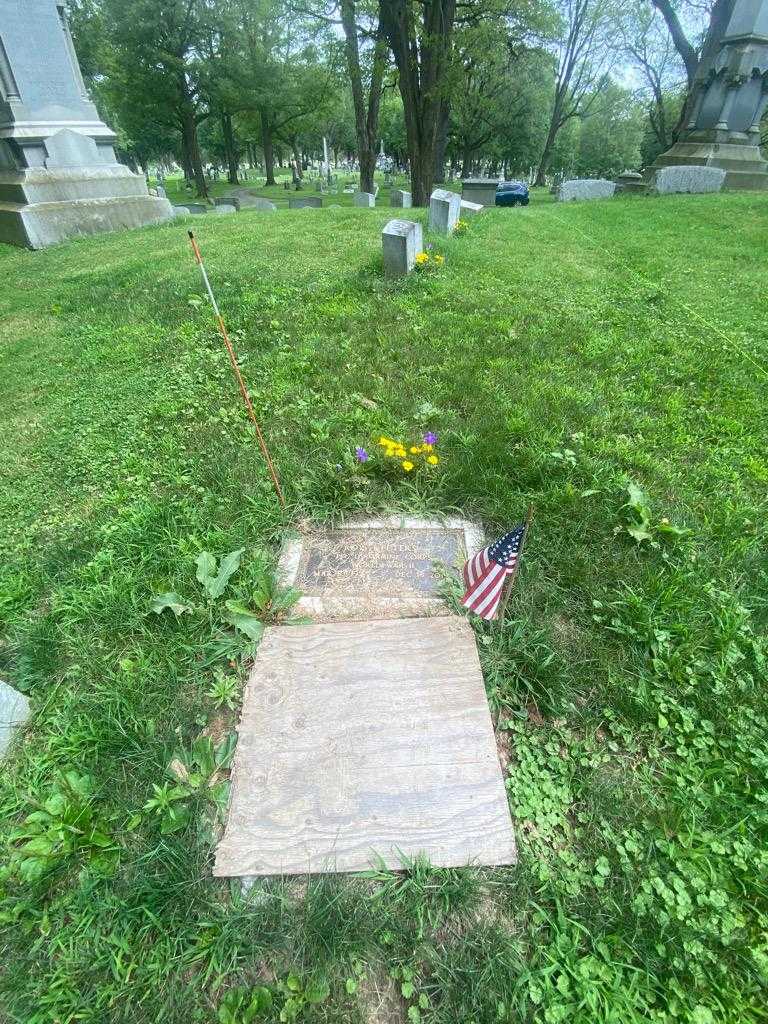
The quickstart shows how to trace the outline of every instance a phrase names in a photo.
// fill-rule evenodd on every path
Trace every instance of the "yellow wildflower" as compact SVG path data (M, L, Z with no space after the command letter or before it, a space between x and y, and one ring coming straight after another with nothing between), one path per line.
M434 256L434 260L436 264L441 265L444 263L444 256L438 254Z
M429 259L429 253L422 251L415 256L416 263L421 264L425 264Z
M411 446L408 451L412 454L419 454L421 450L420 447L415 446Z
M423 449L424 451L428 451L431 452L435 446L431 444L424 444Z
M435 455L431 455L427 457L427 462L432 465L437 465L439 461L439 457Z
M406 472L410 472L414 467L414 463L408 460L402 461L402 467Z
M406 457L406 453L405 449L401 446L396 452L397 457L401 458L401 459Z

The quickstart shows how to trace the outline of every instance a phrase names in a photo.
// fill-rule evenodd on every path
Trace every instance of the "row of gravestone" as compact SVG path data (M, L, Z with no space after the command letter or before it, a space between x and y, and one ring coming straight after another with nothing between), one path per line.
M665 167L656 171L653 178L643 190L653 194L694 193L709 193L718 192L722 189L726 175L725 169L699 165ZM565 181L558 187L556 194L558 202L611 198L618 191L635 191L634 179L639 176L632 175L633 181L623 182L621 178L618 183L604 179L574 179ZM629 179L630 175L625 175L621 177Z
M400 277L408 274L415 268L417 255L423 251L423 231L421 223L400 219L393 219L386 224L382 231L382 244L385 277ZM444 235L451 235L455 230L461 215L481 213L483 205L462 200L461 195L448 190L436 189L431 195L429 204L428 229L433 232ZM411 206L410 193L405 193L408 197L408 206Z

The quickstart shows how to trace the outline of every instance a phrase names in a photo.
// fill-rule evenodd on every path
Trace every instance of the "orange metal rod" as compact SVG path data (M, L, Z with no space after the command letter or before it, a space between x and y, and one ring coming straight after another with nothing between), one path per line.
M228 335L227 329L212 290L203 262L199 247L191 229L188 234L217 322L219 329L227 350L232 368L236 378L250 419L255 429L259 445L273 483L281 507L285 509L285 500L273 462L258 422L237 361L233 346Z

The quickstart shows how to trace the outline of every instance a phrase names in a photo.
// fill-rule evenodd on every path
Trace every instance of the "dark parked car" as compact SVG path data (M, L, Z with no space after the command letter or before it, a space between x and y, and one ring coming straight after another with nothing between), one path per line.
M500 183L497 187L495 201L495 206L502 206L529 205L529 192L528 187L525 183L518 181L506 181Z

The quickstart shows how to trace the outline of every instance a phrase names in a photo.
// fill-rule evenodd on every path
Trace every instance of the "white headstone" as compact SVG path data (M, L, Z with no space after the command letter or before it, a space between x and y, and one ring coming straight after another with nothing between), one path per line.
M13 729L23 725L28 720L30 713L28 698L0 680L0 759L5 754L11 742Z
M685 193L711 193L721 191L727 172L721 168L698 165L687 166L669 166L656 171L654 178L654 190L660 194Z
M375 197L373 194L365 192L356 192L353 196L353 206L357 207L370 208L375 207Z
M557 192L557 201L587 200L611 198L614 194L616 189L615 182L604 179L570 179L561 184Z
M414 268L416 255L423 250L423 234L421 224L401 219L393 219L386 224L382 232L382 240L385 276L390 277L395 277L407 275Z
M403 208L412 208L412 194L408 191L395 189L391 191L390 200L390 204L392 207Z
M428 229L438 233L449 235L454 231L460 215L461 197L458 193L447 190L435 189L430 198Z

